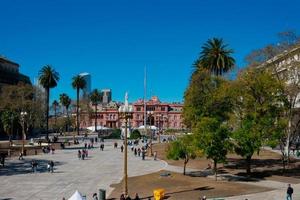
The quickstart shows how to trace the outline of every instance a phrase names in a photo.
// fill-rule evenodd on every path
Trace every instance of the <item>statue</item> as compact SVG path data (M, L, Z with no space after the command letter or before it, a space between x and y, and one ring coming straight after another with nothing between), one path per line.
M126 92L125 95L125 107L128 107L128 92Z

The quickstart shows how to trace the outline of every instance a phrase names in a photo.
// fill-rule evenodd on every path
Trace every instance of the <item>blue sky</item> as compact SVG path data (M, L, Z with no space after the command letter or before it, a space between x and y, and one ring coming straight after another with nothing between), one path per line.
M0 54L20 64L20 72L29 75L32 81L44 64L51 64L59 73L61 78L56 89L51 90L51 100L57 98L59 94L64 92L75 98L75 91L71 87L71 78L81 72L89 72L92 76L92 88L112 88L114 100L123 100L124 92L129 90L129 100L133 101L143 97L143 79L144 67L147 66L148 80L148 95L158 95L162 101L182 101L192 69L191 65L199 54L202 44L210 38L215 37L221 37L234 49L238 67L244 66L244 57L251 51L276 40L276 33L292 28L300 33L300 1L293 0L197 0L66 0L1 0L1 8Z

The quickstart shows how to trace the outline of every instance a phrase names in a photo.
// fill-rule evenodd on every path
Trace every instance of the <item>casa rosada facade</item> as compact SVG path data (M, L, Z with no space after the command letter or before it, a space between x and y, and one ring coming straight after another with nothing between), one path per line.
M179 103L163 103L155 96L148 101L146 101L146 121L147 125L156 126L159 130L166 129L182 129L184 128L182 116L182 112L183 104ZM114 102L110 102L110 103L97 106L97 125L109 128L120 128L123 122L118 113L118 109L121 104ZM143 99L139 99L139 100L131 104L133 107L133 116L129 123L132 128L137 128L144 125L145 114L144 107L144 103ZM91 105L93 111L90 115L86 113L82 113L80 117L81 119L81 127L84 128L95 125L95 106Z

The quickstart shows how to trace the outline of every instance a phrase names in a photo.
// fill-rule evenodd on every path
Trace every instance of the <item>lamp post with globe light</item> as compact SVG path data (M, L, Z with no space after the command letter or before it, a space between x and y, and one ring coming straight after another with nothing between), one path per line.
M25 118L27 114L26 110L24 113L23 111L19 114L21 115L22 129L22 149L21 151L24 156L25 137Z
M124 191L125 197L128 193L128 182L127 165L127 134L128 124L128 120L132 118L133 108L132 106L128 104L128 95L126 91L125 97L125 101L124 105L120 106L118 112L119 110L120 118L121 118L125 120L125 124L124 139Z

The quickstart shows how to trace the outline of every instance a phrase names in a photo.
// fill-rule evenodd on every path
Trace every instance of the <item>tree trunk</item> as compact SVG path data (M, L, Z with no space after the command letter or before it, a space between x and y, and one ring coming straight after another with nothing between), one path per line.
M217 161L214 160L214 169L215 177L215 181L217 181Z
M97 132L97 104L95 104L95 123L94 121L95 128L95 132Z
M288 132L286 144L286 148L285 151L286 149L287 163L287 167L289 164L289 154L290 156L289 152L290 148L289 142L290 144L290 138L292 127L291 121L292 117L290 113L289 117L288 126Z
M49 137L49 132L48 134L49 130L48 124L49 114L49 98L50 88L48 88L50 87L46 88L46 138L48 141Z
M247 176L250 176L251 172L251 157L253 156L247 156L246 159L246 166L247 164L246 168Z
M80 128L79 121L79 88L77 88L77 107L76 111L77 125L77 135L79 135L79 126Z
M58 132L56 131L57 127L57 118L56 105L54 109L55 125L55 131Z
M285 156L283 156L282 159L282 166L283 164L282 174L286 173L285 172L286 167L285 162Z
M189 159L186 155L184 162L183 175L186 175L186 166L189 160Z

